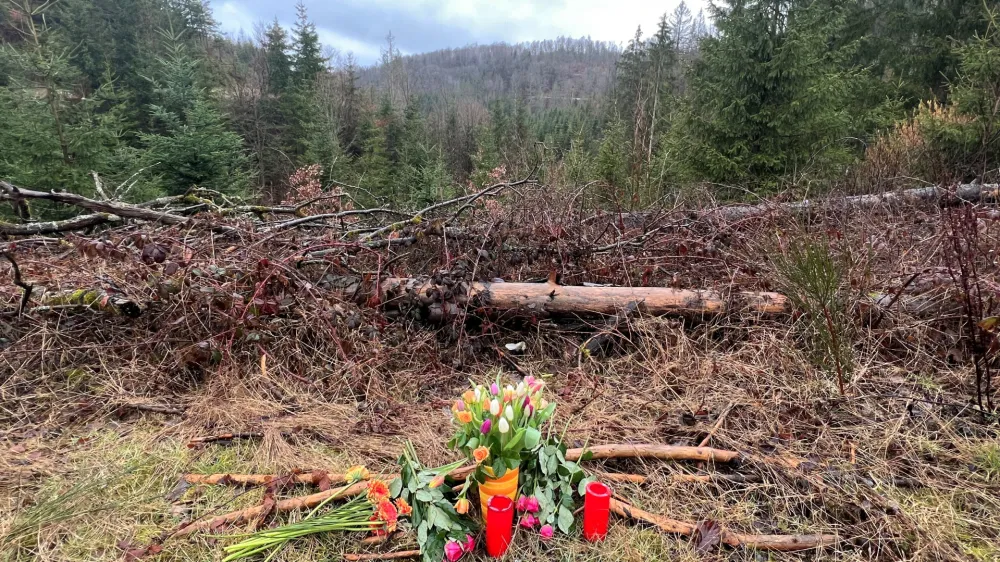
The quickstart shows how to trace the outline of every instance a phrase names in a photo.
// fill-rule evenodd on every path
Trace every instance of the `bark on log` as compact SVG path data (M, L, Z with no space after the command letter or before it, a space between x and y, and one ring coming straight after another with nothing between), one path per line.
M45 294L42 299L42 306L32 310L36 312L43 312L61 307L82 307L109 313L116 315L134 318L141 315L142 309L137 302L118 296L110 294L100 289L79 289L75 290Z
M659 287L623 287L567 286L544 283L496 283L459 281L451 284L433 281L429 276L408 278L388 278L379 283L377 299L385 308L406 313L416 312L425 320L436 322L459 316L466 307L473 311L482 309L485 313L523 315L539 318L572 315L613 315L632 307L646 315L718 315L742 311L765 315L776 315L790 312L792 306L784 295L771 292L737 292L728 298L719 292L707 290L687 290ZM372 302L372 287L356 278L341 277L324 280L321 284L347 300Z
M730 221L776 213L802 214L829 208L839 210L858 210L869 209L881 205L925 203L938 201L944 204L974 203L1000 200L1000 184L962 184L952 189L940 186L934 186L882 193L784 203L766 203L742 206L732 205L701 211L698 216L706 218L714 216Z
M249 486L261 486L285 477L274 474L238 474L220 473L207 475L203 474L186 474L183 479L190 484L201 484L208 485L231 484ZM291 479L293 483L309 485L317 485L326 478L331 485L343 484L347 482L346 475L342 474L330 474L320 471L294 474Z
M111 222L121 222L121 218L115 215L106 213L94 213L96 214L80 215L66 220L54 221L34 222L22 224L15 224L0 222L0 235L25 236L63 232L83 229Z
M345 489L336 489L318 492L307 496L284 499L275 503L272 512L276 513L313 508L329 498L348 498L366 493L369 482L363 481L352 485ZM186 536L195 532L218 528L224 525L241 523L254 520L268 510L267 506L259 505L217 516L212 518L194 522L176 531L173 536Z
M167 224L183 224L189 222L189 218L128 204L110 201L98 201L77 194L65 192L43 192L19 188L7 182L0 181L0 201L21 201L27 199L42 199L72 205L89 210L96 213L107 213L126 218L131 218Z
M709 447L701 447L662 445L653 444L645 445L612 444L568 450L565 455L567 460L572 461L580 460L583 456L584 452L588 453L585 460L590 460L616 458L653 458L663 460L692 460L721 463L727 463L735 460L739 457L739 453L735 451L717 449Z
M722 530L721 542L733 547L740 546L759 550L780 551L786 552L808 550L833 546L840 540L838 536L823 534L797 535L746 535ZM622 517L641 521L651 524L665 532L690 536L694 535L697 526L692 523L673 519L659 515L637 508L619 500L612 498L610 508L613 513Z

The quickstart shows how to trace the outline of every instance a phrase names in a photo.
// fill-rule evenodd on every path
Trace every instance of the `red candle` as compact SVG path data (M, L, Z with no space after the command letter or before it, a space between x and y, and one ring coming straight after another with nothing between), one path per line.
M486 522L486 541L487 553L492 557L500 557L505 553L511 541L514 510L514 502L509 497L496 495L489 500Z
M586 487L584 510L583 534L585 539L591 542L602 541L606 536L608 527L611 490L607 485L597 482L591 482Z

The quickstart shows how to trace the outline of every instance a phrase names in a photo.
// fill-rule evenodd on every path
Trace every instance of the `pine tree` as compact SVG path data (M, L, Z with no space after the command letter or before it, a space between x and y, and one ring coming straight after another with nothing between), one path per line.
M162 30L165 54L157 59L158 64L153 77L157 102L151 109L156 127L155 132L140 135L145 151L143 158L145 165L155 172L160 184L167 193L178 194L196 186L228 193L244 193L251 177L247 169L247 159L243 151L243 139L226 128L224 120L207 92L197 81L199 62L190 56L178 32Z
M297 20L293 32L292 56L293 71L292 76L296 86L303 89L311 88L317 77L325 68L326 59L321 55L321 46L315 24L309 20L306 6L300 1L296 4Z
M263 47L265 54L267 77L267 87L270 94L279 96L287 92L291 84L292 76L292 68L291 59L288 54L289 49L287 35L276 18L265 32Z
M696 63L691 81L692 112L688 114L685 130L690 144L685 154L695 177L721 182L734 181L768 184L783 176L792 177L806 169L824 169L844 150L838 140L848 135L851 108L846 107L845 73L842 69L843 53L830 49L831 37L842 27L843 12L827 4L805 0L734 0L729 7L714 7L714 19L721 34L702 40L700 58Z
M3 148L0 158L0 177L32 188L64 190L87 194L93 191L92 170L103 174L129 172L132 164L124 157L121 131L126 125L121 99L116 95L109 75L105 74L96 91L84 96L90 89L89 79L72 65L70 44L59 30L49 26L46 12L52 4L10 0L5 7L12 14L18 14L12 29L16 41L0 45L0 69L7 69L0 92L0 144Z

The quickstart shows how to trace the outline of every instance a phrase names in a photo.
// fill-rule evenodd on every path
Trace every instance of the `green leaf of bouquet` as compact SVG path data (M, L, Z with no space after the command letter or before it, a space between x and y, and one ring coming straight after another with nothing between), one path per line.
M418 544L422 545L427 542L428 534L428 523L424 520L417 528L417 534Z
M541 433L538 429L529 427L525 429L524 442L524 447L530 450L532 450L536 447L540 441Z
M557 521L558 528L565 534L569 534L572 528L574 521L574 517L572 511L563 506L560 506Z
M392 480L389 486L389 492L392 497L398 497L402 490L402 479L397 477Z
M504 452L506 453L519 451L523 442L525 434L524 428L516 430L514 434L510 441L504 446Z

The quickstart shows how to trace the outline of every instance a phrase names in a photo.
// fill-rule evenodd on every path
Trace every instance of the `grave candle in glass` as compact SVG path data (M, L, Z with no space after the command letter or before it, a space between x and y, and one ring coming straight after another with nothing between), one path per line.
M591 482L586 487L584 506L584 516L583 533L586 540L593 542L604 540L606 536L608 527L611 490L607 485L597 482Z
M492 557L500 557L505 553L511 541L514 511L514 502L509 497L496 495L489 500L486 522L486 539L487 553Z

